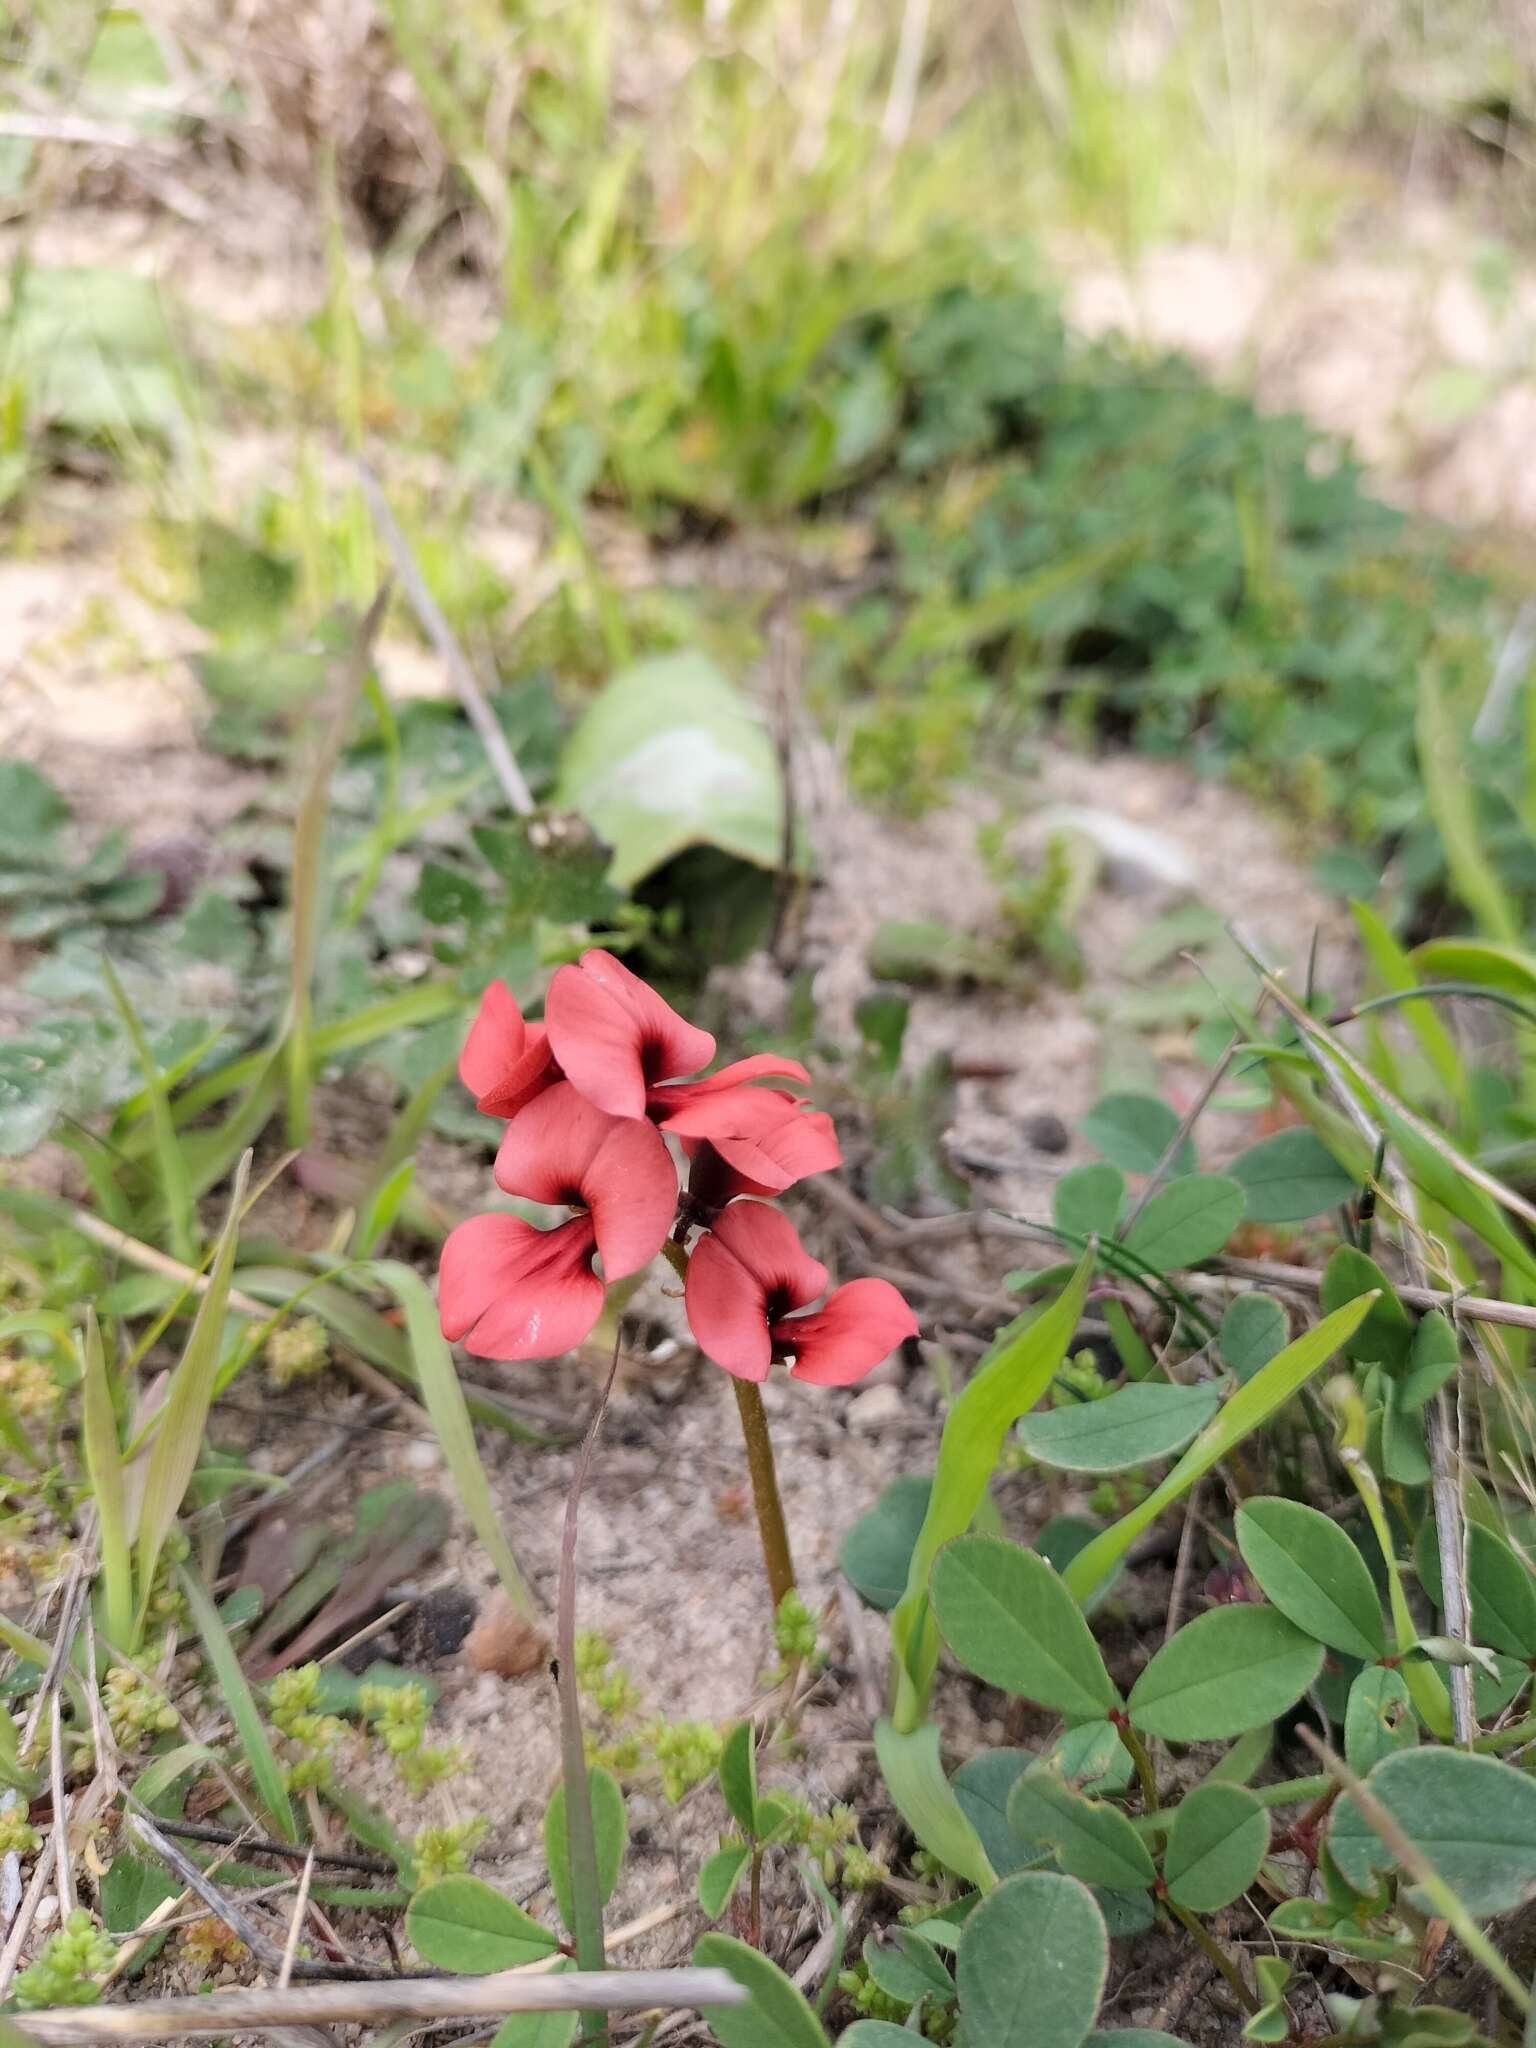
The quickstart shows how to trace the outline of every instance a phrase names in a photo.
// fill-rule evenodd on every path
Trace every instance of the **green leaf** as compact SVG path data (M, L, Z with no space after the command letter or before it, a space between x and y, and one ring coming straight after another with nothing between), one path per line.
M850 1527L840 1547L839 1560L842 1570L862 1600L879 1611L894 1609L907 1584L912 1555L919 1537L931 1493L931 1479L907 1475L890 1481L872 1506Z
M1096 2030L1087 2037L1082 2048L1184 2048L1177 2038L1158 2030L1134 2027L1125 2029Z
M1086 1601L1113 1572L1139 1535L1200 1478L1281 1408L1355 1330L1371 1305L1367 1297L1345 1306L1299 1337L1230 1397L1216 1417L1154 1491L1073 1558L1063 1573L1063 1582L1079 1602Z
M1052 1218L1058 1229L1077 1239L1110 1238L1118 1225L1126 1193L1125 1175L1113 1164L1105 1162L1086 1165L1069 1170L1056 1184L1052 1201Z
M1171 1272L1190 1266L1219 1253L1244 1215L1245 1194L1238 1182L1222 1175L1188 1174L1155 1192L1125 1236L1124 1245L1158 1272Z
M1345 1756L1350 1770L1364 1779L1384 1757L1416 1744L1418 1732L1407 1685L1399 1670L1372 1663L1359 1672L1350 1686L1344 1720Z
M1018 1779L1009 1798L1008 1819L1015 1832L1027 1840L1043 1840L1053 1847L1062 1870L1086 1883L1116 1891L1133 1892L1150 1888L1157 1878L1151 1855L1127 1817L1113 1805L1088 1799L1070 1789L1058 1772L1046 1766L1035 1766Z
M1361 1362L1380 1363L1394 1370L1405 1363L1413 1333L1413 1324L1380 1266L1352 1246L1340 1245L1333 1253L1324 1272L1321 1288L1321 1306L1330 1313L1369 1290L1377 1290L1380 1295L1352 1337L1341 1346L1347 1357Z
M1466 1085L1463 1064L1452 1036L1441 1019L1434 1001L1420 1000L1403 1003L1402 1014L1409 1029L1415 1034L1435 1073L1446 1100L1457 1104L1463 1099ZM1382 988L1389 993L1402 993L1417 987L1420 979L1414 963L1376 912L1363 902L1355 901L1350 906L1365 950Z
M1107 1975L1108 1939L1102 1915L1089 1892L1076 1879L1051 1873L1022 1873L1009 1878L979 1904L964 1925L958 1947L956 1973L967 2039L992 2048L1079 2048L1096 2015Z
M871 1979L882 1992L911 2006L927 1998L946 2006L954 2001L955 1983L936 1949L924 1937L904 1928L890 1928L868 1935L861 1951Z
M1274 1720L1306 1692L1321 1670L1324 1649L1273 1608L1232 1605L1207 1612L1178 1631L1152 1658L1132 1688L1127 1709L1134 1725L1145 1732L1178 1742L1225 1739Z
M706 657L692 652L655 657L618 674L597 694L566 744L554 802L581 814L613 851L610 881L626 891L690 846L712 846L762 868L776 869L783 855L782 790L774 745L762 715Z
M1059 1712L1081 1718L1103 1718L1122 1703L1080 1610L1054 1569L1039 1555L997 1538L967 1535L947 1545L935 1561L932 1582L934 1608L943 1636L961 1662L983 1680Z
M996 1884L996 1875L981 1842L944 1775L939 1756L939 1730L929 1721L909 1733L898 1731L890 1719L882 1716L875 1724L876 1757L892 1801L920 1844L953 1871L984 1892Z
M30 868L49 862L54 841L70 816L69 807L52 782L31 764L15 759L0 760L0 858L11 855Z
M1225 1170L1246 1192L1245 1220L1262 1224L1302 1222L1348 1201L1357 1191L1357 1182L1311 1130L1299 1128L1278 1133L1245 1150Z
M1217 1343L1222 1358L1240 1384L1245 1384L1286 1346L1289 1322L1282 1304L1272 1296L1258 1291L1236 1296L1223 1315Z
M709 1919L718 1919L727 1905L750 1861L752 1852L749 1844L735 1843L721 1848L706 1859L699 1872L697 1890L700 1906Z
M198 1632L223 1705L230 1715L257 1794L279 1834L290 1843L299 1840L297 1824L282 1771L277 1762L266 1728L233 1646L205 1584L189 1564L177 1567L178 1580Z
M1009 1825L1007 1810L1009 1796L1020 1775L1038 1761L1033 1751L1004 1748L979 1752L959 1766L950 1784L955 1797L981 1842L992 1868L1000 1878L1049 1856L1046 1844L1022 1842Z
M134 1617L132 1555L128 1530L124 1466L100 1328L94 1309L88 1308L82 1351L82 1402L81 1435L87 1473L97 1512L102 1578L102 1617L108 1639L119 1645L132 1639Z
M1080 1135L1109 1161L1128 1172L1151 1173L1178 1132L1181 1119L1160 1098L1137 1092L1116 1092L1102 1098L1079 1124ZM1192 1143L1186 1137L1175 1157L1170 1171L1176 1176L1193 1170L1195 1157Z
M895 1726L913 1729L922 1717L938 1658L938 1632L928 1608L928 1581L934 1557L942 1545L970 1528L1000 1461L1009 1430L1035 1405L1053 1380L1081 1316L1093 1263L1086 1254L1060 1295L1045 1311L1018 1319L1002 1333L946 1415L929 1505L912 1559L906 1589L892 1617L891 1637L896 1679Z
M723 1969L749 1994L742 2006L704 2009L702 2015L722 2048L828 2048L826 2035L814 2011L785 1974L768 1957L735 1938L716 1932L702 1936L693 1953L694 1966Z
M756 1732L751 1719L736 1723L725 1740L718 1769L719 1780L727 1808L740 1827L748 1834L757 1833L757 1812L758 1802L755 1760Z
M1459 1345L1454 1326L1439 1311L1430 1311L1421 1317L1410 1344L1406 1367L1396 1387L1397 1400L1403 1412L1413 1412L1424 1406L1454 1376L1459 1364Z
M1017 1433L1025 1449L1040 1462L1057 1469L1099 1473L1121 1471L1158 1460L1182 1449L1211 1419L1220 1407L1220 1389L1210 1385L1186 1386L1137 1381L1100 1399L1033 1413L1022 1420Z
M1383 1759L1370 1774L1366 1787L1471 1914L1481 1919L1510 1909L1525 1900L1536 1881L1536 1780L1498 1759L1428 1746L1402 1750ZM1327 1843L1346 1880L1362 1893L1374 1890L1376 1871L1391 1872L1396 1861L1353 1800L1346 1798L1335 1809Z
M490 2048L567 2048L576 2035L580 2017L576 2011L516 2012L505 2020L492 2038ZM551 1974L558 1974L572 1967L570 1963L563 1961L553 1967Z
M1346 1533L1330 1517L1307 1505L1275 1497L1245 1500L1236 1517L1235 1531L1242 1556L1267 1598L1297 1627L1329 1647L1368 1662L1384 1654L1386 1642L1379 1597L1364 1558Z
M479 1879L468 1875L453 1875L422 1887L414 1896L407 1914L406 1931L411 1944L427 1963L457 1974L482 1975L517 1967L550 1954L559 1947L558 1938L530 1917L521 1907Z
M622 1790L611 1772L601 1766L592 1766L589 1777L600 1898L603 1903L612 1895L621 1869L628 1838L627 1820ZM550 1879L562 1921L569 1930L573 1927L574 1902L571 1885L568 1837L565 1821L565 1792L563 1783L556 1787L545 1813L544 1844Z
M889 2021L866 2019L859 2019L839 2035L837 2048L913 2048L914 2035L906 2028Z
M1201 1784L1186 1793L1175 1811L1164 1852L1163 1875L1172 1901L1198 1914L1216 1911L1240 1897L1254 1881L1269 1845L1270 1825L1268 1812L1250 1791L1232 1783Z
M1113 1724L1106 1720L1088 1720L1064 1730L1053 1743L1046 1758L1076 1790L1091 1793L1118 1792L1127 1788L1134 1773L1133 1761Z
M1478 1522L1468 1522L1466 1532L1466 1571L1473 1640L1526 1660L1536 1658L1536 1582L1526 1564L1502 1538ZM1439 1610L1444 1607L1438 1539L1432 1523L1427 1521L1415 1552L1425 1587Z

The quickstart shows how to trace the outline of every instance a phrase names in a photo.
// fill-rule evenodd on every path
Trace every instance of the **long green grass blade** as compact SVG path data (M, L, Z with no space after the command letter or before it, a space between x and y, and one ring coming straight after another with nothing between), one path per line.
M178 1514L199 1455L214 1393L238 1233L251 1161L248 1153L237 1170L227 1218L214 1254L209 1279L181 1357L173 1373L150 1454L137 1535L137 1612L132 1638L125 1647L132 1651L142 1630L164 1541Z
M1520 916L1486 854L1475 811L1473 791L1462 762L1460 737L1434 665L1426 665L1420 677L1416 721L1417 752L1429 806L1439 832L1453 888L1479 923L1486 937L1507 944L1517 944L1524 938Z
M128 1534L123 1464L100 1327L94 1311L89 1309L82 1346L82 1439L87 1472L97 1512L103 1595L102 1621L107 1636L116 1643L129 1642L134 1619L132 1553Z
M116 1008L144 1076L148 1114L158 1172L159 1188L165 1205L171 1250L183 1264L194 1262L196 1243L196 1211L185 1160L171 1114L167 1083L158 1068L138 1017L108 956L102 954L102 967Z
M418 1384L463 1507L513 1604L532 1622L538 1617L532 1596L505 1535L475 1441L472 1421L447 1342L441 1334L436 1306L424 1282L414 1270L396 1261L375 1261L367 1271L395 1296L405 1314L408 1338L415 1363Z
M195 1571L181 1565L178 1577L223 1701L230 1714L260 1802L285 1840L298 1841L298 1831L287 1789L252 1692L208 1589Z
M1374 1290L1344 1305L1280 1352L1233 1395L1160 1484L1144 1501L1091 1541L1069 1562L1061 1578L1080 1604L1105 1582L1143 1531L1201 1477L1288 1402L1360 1325L1377 1295Z
M1430 1001L1409 1001L1404 1007L1404 1018L1430 1064L1449 1103L1462 1102L1465 1088L1464 1066L1454 1040ZM1402 993L1417 989L1422 979L1412 960L1376 912L1362 901L1353 901L1350 906L1359 935L1378 980L1388 993Z
M1010 1428L1043 1396L1055 1374L1078 1325L1095 1260L1091 1251L1084 1256L1063 1291L1045 1311L1021 1327L1012 1324L951 1407L945 1421L928 1507L910 1565L906 1589L892 1616L893 1727L898 1734L909 1734L923 1720L939 1654L938 1632L928 1608L928 1577L934 1556L942 1544L967 1531L981 1506Z

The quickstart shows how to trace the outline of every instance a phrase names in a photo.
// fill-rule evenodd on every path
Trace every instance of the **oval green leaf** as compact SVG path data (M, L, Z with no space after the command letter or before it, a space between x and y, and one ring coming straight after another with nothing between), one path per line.
M1497 1758L1427 1747L1404 1750L1385 1758L1370 1774L1368 1790L1471 1913L1482 1919L1522 1903L1536 1882L1536 1780ZM1374 1873L1394 1870L1396 1860L1351 1798L1339 1803L1329 1830L1329 1846L1346 1880L1360 1892L1374 1888Z
M615 1777L601 1765L588 1769L600 1894L604 1904L612 1894L619 1876L627 1841L627 1823L623 1794ZM574 1909L565 1818L565 1789L562 1782L552 1795L545 1814L544 1843L550 1881L564 1925L572 1930Z
M1102 1098L1078 1126L1083 1138L1113 1164L1130 1172L1150 1174L1178 1133L1180 1120L1172 1108L1156 1096L1128 1091L1113 1093ZM1186 1137L1175 1156L1171 1170L1176 1175L1190 1172L1195 1161L1192 1143Z
M1052 1198L1052 1217L1057 1229L1074 1238L1111 1237L1118 1224L1127 1190L1124 1175L1115 1164L1101 1162L1073 1168L1058 1180Z
M1357 1190L1357 1183L1312 1131L1300 1128L1281 1132L1249 1148L1230 1163L1225 1172L1245 1190L1247 1221L1265 1224L1300 1222L1315 1217L1350 1199Z
M1358 1673L1350 1686L1344 1718L1345 1753L1348 1766L1358 1777L1365 1778L1384 1757L1417 1744L1417 1728L1407 1684L1399 1670L1372 1663Z
M1218 1345L1221 1357L1240 1383L1245 1383L1284 1348L1288 1339L1288 1322L1284 1308L1275 1297L1258 1291L1238 1296L1228 1306L1219 1328Z
M1459 1346L1454 1325L1439 1311L1430 1311L1421 1317L1409 1348L1407 1364L1397 1388L1398 1400L1404 1410L1410 1412L1421 1407L1450 1380L1459 1364Z
M892 2022L880 2020L860 2019L838 2036L838 2048L913 2048L914 2036L911 2031Z
M981 1841L994 1871L1001 1878L1028 1866L1049 1860L1049 1844L1024 1841L1013 1832L1008 1819L1008 1798L1022 1773L1039 1761L1032 1751L1006 1748L980 1752L958 1767L951 1781L952 1790L964 1814Z
M1244 1215L1245 1195L1241 1185L1227 1176L1190 1174L1171 1182L1152 1196L1126 1235L1124 1247L1160 1273L1178 1271L1219 1253Z
M1038 1765L1017 1779L1009 1799L1008 1818L1014 1832L1025 1839L1049 1842L1063 1871L1085 1883L1115 1891L1134 1892L1149 1889L1157 1876L1149 1850L1127 1818L1117 1807L1083 1797L1068 1787L1058 1772Z
M697 1894L700 1906L709 1919L718 1919L725 1909L750 1861L751 1849L745 1842L725 1846L706 1858L700 1869L697 1882Z
M1394 1371L1406 1362L1414 1326L1383 1271L1373 1260L1352 1246L1340 1245L1333 1253L1325 1269L1319 1296L1324 1313L1331 1313L1373 1289L1380 1294L1352 1335L1340 1347L1348 1358L1365 1363L1381 1363Z
M749 1834L757 1831L757 1784L755 1762L755 1727L748 1718L734 1725L725 1739L718 1768L719 1780L727 1808L739 1826Z
M1269 1815L1252 1792L1236 1784L1210 1783L1196 1786L1180 1802L1170 1826L1164 1857L1163 1875L1172 1901L1198 1914L1216 1911L1240 1897L1254 1882L1270 1841Z
M1157 2029L1134 2028L1097 2030L1087 2037L1082 2048L1185 2048L1176 2038Z
M874 1503L847 1531L838 1554L842 1571L862 1599L880 1612L894 1609L906 1588L912 1556L926 1515L931 1492L931 1479L907 1475L891 1480Z
M940 1631L960 1661L985 1681L1059 1712L1082 1718L1103 1718L1121 1702L1081 1612L1050 1564L1036 1554L993 1537L965 1536L947 1544L934 1561L930 1592Z
M745 2003L733 2007L704 2009L703 2016L722 2048L828 2048L827 2037L813 2010L785 1973L767 1957L743 1942L716 1931L702 1936L692 1953L694 1966L724 1969L748 1994Z
M1183 1386L1137 1381L1099 1399L1030 1414L1019 1425L1018 1435L1027 1451L1042 1463L1062 1470L1103 1473L1126 1470L1164 1458L1183 1448L1210 1421L1220 1406L1220 1391L1212 1386Z
M1467 1588L1470 1601L1472 1640L1521 1659L1536 1658L1536 1584L1528 1567L1507 1542L1480 1523L1467 1524ZM1427 1519L1415 1544L1415 1557L1424 1587L1438 1609L1443 1611L1444 1601L1437 1534L1433 1522Z
M967 2038L992 2048L1079 2048L1096 2015L1107 1975L1108 1939L1102 1915L1087 1889L1075 1879L1051 1873L1019 1873L1001 1884L970 1914L959 1939L956 1973Z
M1245 1562L1268 1599L1301 1630L1329 1647L1368 1662L1384 1654L1386 1642L1379 1597L1365 1561L1347 1534L1329 1517L1309 1506L1275 1496L1246 1500L1236 1516L1236 1537Z
M457 1974L486 1974L518 1967L552 1953L559 1945L558 1938L535 1921L522 1908L484 1882L469 1875L452 1875L423 1887L414 1895L407 1916L407 1935L413 1947L426 1962Z
M1131 1691L1127 1709L1134 1725L1148 1733L1181 1743L1233 1737L1274 1720L1306 1692L1320 1671L1324 1648L1272 1607L1230 1606L1209 1611L1181 1629L1154 1655Z
M911 2006L929 1998L945 2006L955 1999L955 1984L946 1965L931 1943L908 1928L887 1928L867 1936L861 1953L871 1979L882 1992Z
M882 1716L875 1725L876 1758L893 1802L921 1846L981 1891L990 1891L997 1877L981 1842L945 1776L939 1753L939 1731L935 1723L926 1720L909 1733L898 1731L890 1719Z

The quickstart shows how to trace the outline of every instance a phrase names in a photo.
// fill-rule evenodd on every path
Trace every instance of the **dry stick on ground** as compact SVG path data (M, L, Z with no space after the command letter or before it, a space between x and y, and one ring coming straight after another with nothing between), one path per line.
M267 1838L253 1837L243 1831L230 1828L157 1818L156 1825L163 1834L220 1846L238 1846L242 1855L265 1854L278 1856L289 1862L296 1861L301 1851L292 1843L283 1843ZM317 1865L346 1869L395 1879L397 1867L384 1859L357 1854L318 1849L312 1852Z
M1411 1284L1396 1285L1397 1297L1408 1306L1426 1310L1435 1309L1458 1319L1536 1331L1536 1308L1508 1303L1491 1298ZM1271 1261L1222 1257L1211 1262L1217 1272L1261 1285L1289 1287L1312 1296L1319 1295L1323 1280L1322 1270Z
M443 662L513 811L526 818L535 810L533 795L494 713L427 584L376 477L366 464L359 461L353 465L372 515L390 553L402 589L419 622Z

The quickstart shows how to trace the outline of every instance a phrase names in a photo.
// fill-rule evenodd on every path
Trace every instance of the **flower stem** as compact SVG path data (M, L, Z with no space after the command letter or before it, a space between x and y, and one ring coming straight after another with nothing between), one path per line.
M745 1444L754 1501L774 1615L786 1595L794 1589L796 1582L765 1409L757 1383L731 1377Z
M1122 1743L1133 1762L1142 1793L1144 1813L1150 1814L1159 1810L1159 1801L1155 1774L1148 1751L1123 1713L1115 1713L1110 1716Z
M1235 1965L1192 1912L1166 1898L1163 1902L1184 1927L1216 1968L1244 2009L1251 2014L1260 2010L1260 2002L1248 1988Z

